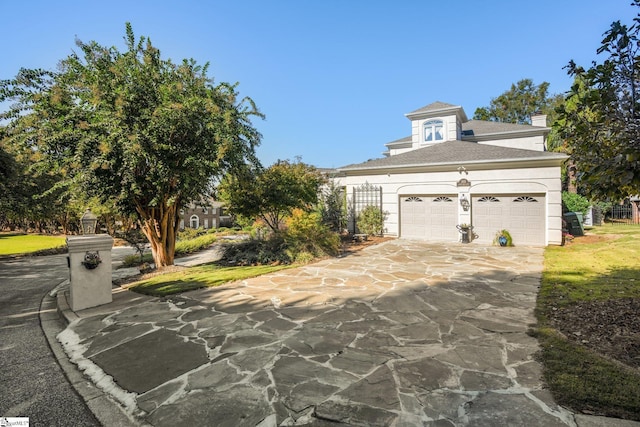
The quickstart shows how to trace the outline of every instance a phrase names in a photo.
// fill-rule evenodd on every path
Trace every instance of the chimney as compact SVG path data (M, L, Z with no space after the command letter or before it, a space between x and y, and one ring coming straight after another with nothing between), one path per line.
M547 127L547 121L546 123L547 115L537 112L532 115L531 116L531 125L537 127Z

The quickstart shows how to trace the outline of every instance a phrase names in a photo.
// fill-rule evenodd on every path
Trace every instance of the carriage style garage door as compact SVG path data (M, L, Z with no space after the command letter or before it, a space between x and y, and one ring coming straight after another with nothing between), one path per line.
M400 223L401 228L400 233L402 238L407 238L440 241L451 241L456 242L459 238L459 233L456 227L457 221L457 196L453 195L422 195L418 196L401 196Z
M546 221L545 196L541 195L480 195L472 197L472 223L474 227L473 231L477 235L476 240L480 243L490 244L499 230L504 229L508 230L512 236L514 245L545 246Z

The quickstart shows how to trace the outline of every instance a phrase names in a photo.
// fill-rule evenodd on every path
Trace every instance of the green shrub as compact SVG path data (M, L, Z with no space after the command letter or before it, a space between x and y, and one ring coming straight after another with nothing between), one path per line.
M141 265L144 263L152 264L154 261L151 253L145 253L142 257L137 254L132 255L128 255L123 259L122 266L124 268L133 267Z
M340 247L340 239L338 234L330 230L328 226L322 223L321 213L315 212L306 212L300 209L295 209L290 217L286 221L286 229L284 232L284 236L287 248L293 255L292 258L297 259L299 253L308 253L314 256L338 255Z
M338 254L340 247L340 239L337 233L330 231L328 227L321 222L321 215L316 212L309 213L297 208L286 221L286 230L257 238L253 236L249 240L226 245L223 258L226 263L233 265L246 265L283 264L297 263L306 264L318 257Z
M321 214L323 223L328 226L330 230L339 233L343 231L346 228L347 218L346 199L344 189L336 184L331 179L327 184L319 200L319 204L318 208Z
M207 248L213 244L217 240L217 236L214 234L203 234L188 240L177 241L175 251L176 256L194 253Z
M206 231L201 227L197 229L187 227L183 230L179 231L177 235L177 241L184 241L193 239L201 235L206 233Z
M564 191L562 194L562 201L566 208L568 212L580 212L584 217L586 214L588 209L591 204L588 199L578 194Z
M223 257L224 262L230 265L244 265L289 264L293 261L286 252L286 248L283 236L279 235L273 235L267 239L251 239L239 242L230 243L225 245Z
M371 205L364 208L358 215L356 221L357 228L359 232L369 235L381 235L384 230L384 218L385 216L379 207Z

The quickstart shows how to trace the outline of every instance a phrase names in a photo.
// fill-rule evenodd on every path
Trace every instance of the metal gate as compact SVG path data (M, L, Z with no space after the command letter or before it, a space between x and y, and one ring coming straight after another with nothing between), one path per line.
M368 206L375 206L379 208L382 213L382 187L372 185L366 182L360 186L353 188L352 197L349 204L349 216L350 232L354 233L358 233L357 224L357 216L362 210Z
M627 200L623 203L618 205L613 205L610 211L607 216L607 222L614 224L640 224L640 216L638 207L637 202Z

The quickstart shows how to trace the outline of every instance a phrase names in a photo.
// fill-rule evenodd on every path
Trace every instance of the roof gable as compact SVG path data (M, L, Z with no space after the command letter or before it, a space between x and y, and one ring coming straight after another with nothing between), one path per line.
M442 116L455 115L461 122L465 122L468 120L466 114L461 106L451 104L438 101L432 103L404 115L411 120L429 117Z

